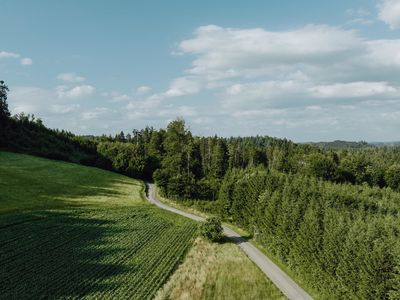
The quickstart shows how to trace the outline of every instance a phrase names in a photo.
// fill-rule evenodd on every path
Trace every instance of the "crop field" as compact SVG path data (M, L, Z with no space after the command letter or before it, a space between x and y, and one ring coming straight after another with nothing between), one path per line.
M95 169L22 155L0 152L0 189L7 185L7 189L1 189L0 206L3 210L0 217L0 299L38 299L42 298L61 299L87 298L144 299L152 298L178 265L191 245L197 226L194 222L170 213L162 211L144 202L140 194L142 186L139 182L119 175ZM13 194L10 199L4 200L14 190L17 195L28 197L13 205L19 198ZM54 169L64 172L64 176L54 176ZM45 209L40 199L49 204L49 208ZM13 167L16 175L10 178ZM5 165L11 167L2 173ZM11 158L5 162L4 157ZM73 184L79 185L75 190ZM103 187L99 191L96 186Z

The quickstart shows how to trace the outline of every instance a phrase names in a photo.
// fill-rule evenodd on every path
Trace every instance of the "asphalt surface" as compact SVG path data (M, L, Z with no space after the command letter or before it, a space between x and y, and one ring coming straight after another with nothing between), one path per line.
M223 226L224 234L237 244L246 254L265 274L281 291L289 300L309 300L313 298L299 286L264 254L240 235L228 227ZM161 208L197 221L204 221L205 218L189 213L180 210L169 206L161 202L157 199L154 184L147 184L148 188L148 200L152 203Z

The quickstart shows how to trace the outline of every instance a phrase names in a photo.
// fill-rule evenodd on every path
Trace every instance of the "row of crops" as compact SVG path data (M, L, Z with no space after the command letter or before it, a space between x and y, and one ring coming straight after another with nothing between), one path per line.
M149 206L142 206L106 209L102 208L90 209L81 208L33 212L13 215L0 216L0 299L81 298L147 299L153 297L183 257L190 245L196 230L196 224L191 221Z

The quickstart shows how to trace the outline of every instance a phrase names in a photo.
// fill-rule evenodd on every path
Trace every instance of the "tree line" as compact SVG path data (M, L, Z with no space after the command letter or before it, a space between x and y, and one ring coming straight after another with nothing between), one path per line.
M168 124L166 129L156 129L149 127L126 134L122 132L113 136L77 136L69 132L46 128L41 119L31 115L20 114L11 116L7 103L7 87L2 81L1 86L0 111L0 147L55 159L60 159L113 170L130 176L150 180L155 179L166 194L171 198L216 199L222 179L228 170L236 168L246 168L260 165L266 168L286 173L292 173L312 176L337 183L366 184L370 186L389 187L395 190L400 190L400 147L375 147L355 149L343 149L327 150L311 145L294 143L285 139L279 139L266 136L224 138L220 137L196 137L186 128L184 120L178 119Z

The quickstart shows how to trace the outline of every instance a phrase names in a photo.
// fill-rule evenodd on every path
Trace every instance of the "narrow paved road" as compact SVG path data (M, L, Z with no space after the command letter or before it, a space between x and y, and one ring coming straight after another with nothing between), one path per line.
M310 300L313 298L300 287L264 254L240 235L231 229L223 225L224 230L224 234L235 242L247 255L266 275L282 292L289 300ZM202 217L197 216L166 205L158 200L156 196L155 187L153 184L147 184L148 188L148 200L152 203L161 208L197 221L203 221L206 220Z

